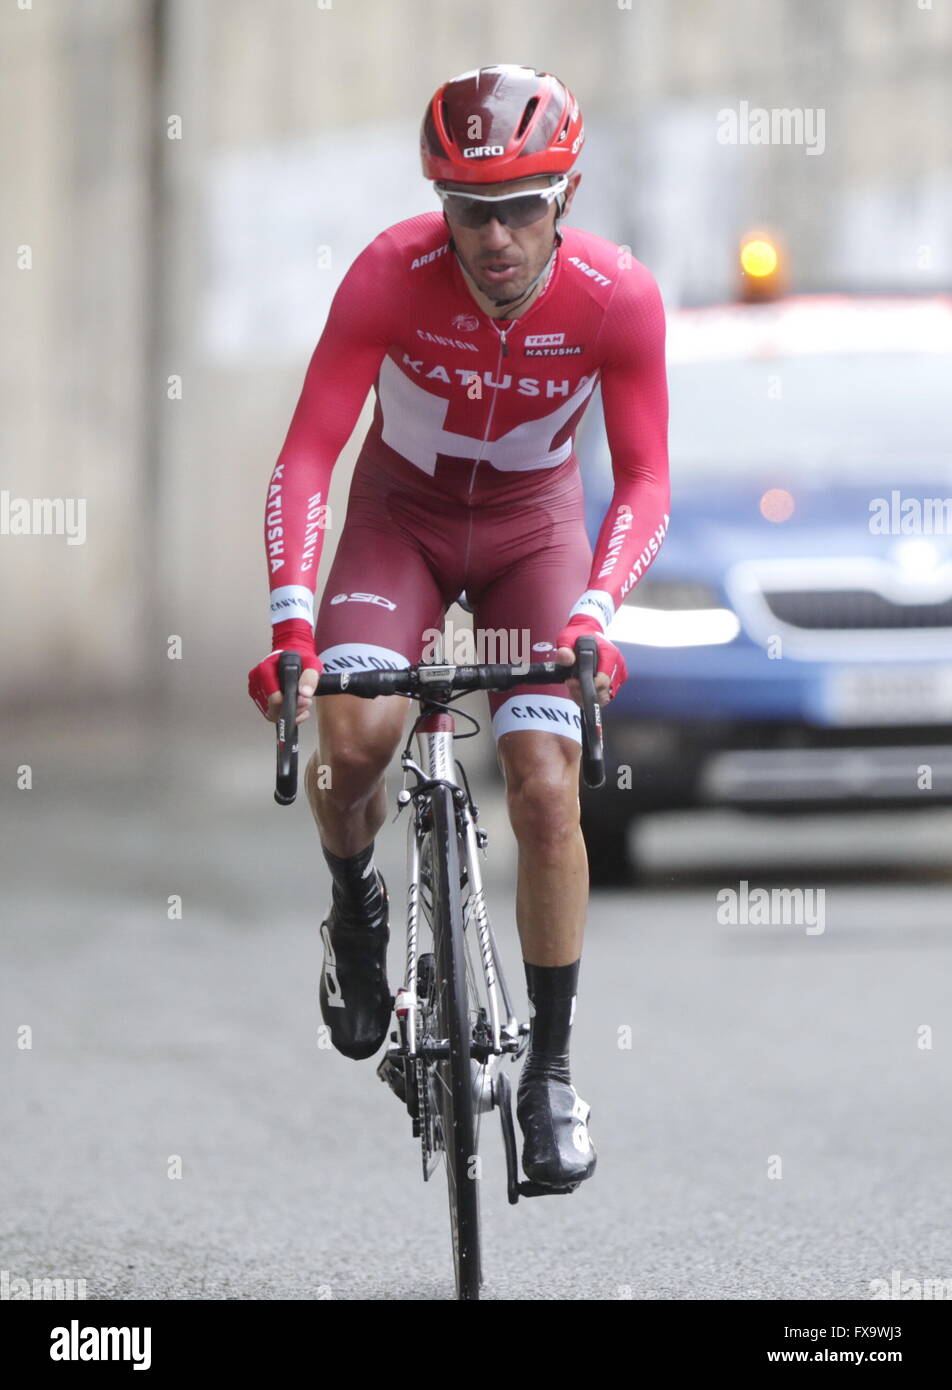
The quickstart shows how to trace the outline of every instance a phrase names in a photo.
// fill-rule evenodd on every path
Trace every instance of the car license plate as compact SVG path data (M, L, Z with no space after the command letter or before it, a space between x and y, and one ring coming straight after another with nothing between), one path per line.
M864 666L835 668L828 673L826 684L826 711L830 724L846 726L901 725L952 723L952 664L912 666Z

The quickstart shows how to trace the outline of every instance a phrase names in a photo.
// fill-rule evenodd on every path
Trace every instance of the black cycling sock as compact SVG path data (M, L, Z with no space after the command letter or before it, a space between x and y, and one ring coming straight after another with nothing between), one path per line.
M570 1083L569 1050L571 1028L574 1015L579 965L579 960L564 966L539 966L524 962L528 993L531 1004L530 1039L529 1053L520 1079L535 1076L541 1076Z
M332 874L333 884L332 895L339 923L344 926L381 927L386 924L386 902L381 886L381 879L375 868L373 857L374 845L373 840L366 848L349 857L339 857L322 845L323 854Z

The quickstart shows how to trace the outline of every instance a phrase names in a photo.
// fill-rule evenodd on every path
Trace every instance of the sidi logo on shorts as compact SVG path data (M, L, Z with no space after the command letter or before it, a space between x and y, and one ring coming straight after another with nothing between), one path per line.
M368 593L357 592L349 594L339 594L332 597L329 602L334 605L350 601L368 603L383 607L393 612L397 607L396 603L382 596Z
M151 1366L151 1327L107 1327L81 1326L75 1318L68 1326L54 1327L51 1332L50 1358L55 1361L132 1361L134 1370L148 1370Z

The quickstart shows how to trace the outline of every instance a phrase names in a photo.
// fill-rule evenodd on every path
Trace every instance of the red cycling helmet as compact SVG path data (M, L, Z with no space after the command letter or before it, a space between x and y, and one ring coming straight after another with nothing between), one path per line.
M555 76L518 65L496 65L460 74L439 88L429 104L421 127L421 155L424 177L434 180L479 184L513 180L543 174L567 172L573 166L584 140L583 122L576 99Z

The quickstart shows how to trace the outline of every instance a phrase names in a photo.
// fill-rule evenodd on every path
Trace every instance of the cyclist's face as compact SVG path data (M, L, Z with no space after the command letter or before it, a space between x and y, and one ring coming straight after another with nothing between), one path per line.
M453 199L448 199L443 213L460 257L479 289L490 299L509 299L519 297L542 271L552 251L557 207L554 200L539 220L522 227L509 226L495 217L490 217L482 226L475 228L463 226L453 215ZM549 179L541 177L478 186L450 183L444 185L447 189L496 196L512 193L527 193L548 187ZM566 212L571 203L580 174L571 174L565 194Z

